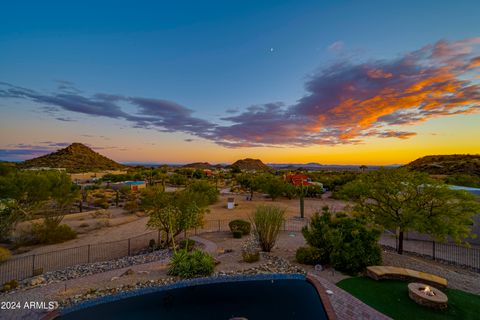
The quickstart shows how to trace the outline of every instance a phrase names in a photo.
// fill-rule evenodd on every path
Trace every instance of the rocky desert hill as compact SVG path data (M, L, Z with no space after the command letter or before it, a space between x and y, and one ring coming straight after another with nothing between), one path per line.
M20 168L44 167L57 168L64 168L69 172L83 172L90 171L113 170L125 169L125 166L118 163L94 151L90 148L80 143L74 143L69 146L52 153L39 157L24 161L25 162L19 164Z
M182 167L186 168L201 169L210 169L214 168L214 166L207 162L197 162L193 163L187 164Z
M431 174L446 175L450 175L458 173L465 174L480 175L480 155L458 154L451 155L433 155L427 156L417 159L406 165L406 167L412 170L425 172Z
M253 171L253 170L258 171L269 171L271 167L269 167L263 163L260 159L255 159L248 158L244 159L238 160L237 161L233 163L230 167L236 167L242 170Z

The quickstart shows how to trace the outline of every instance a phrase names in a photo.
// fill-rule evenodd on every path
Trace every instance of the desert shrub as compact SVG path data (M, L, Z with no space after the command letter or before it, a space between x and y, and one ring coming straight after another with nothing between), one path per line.
M93 203L96 207L100 207L104 209L108 209L110 205L107 197L105 194L99 193L101 194L95 194Z
M243 233L241 232L243 231L237 230L236 230L232 232L233 236L233 238L239 239L242 238Z
M195 241L190 239L183 239L185 240L181 240L178 245L180 249L184 249L183 250L186 248L188 252L192 251L195 245Z
M17 280L12 280L5 282L2 286L2 292L6 292L14 289L18 287L18 285L19 285Z
M233 220L229 222L229 227L232 233L233 233L236 231L240 231L243 235L247 235L250 234L251 229L251 225L248 221L237 219L238 220Z
M259 244L263 251L270 252L274 246L278 236L280 230L284 220L285 210L281 208L273 206L258 206L254 214L252 219L254 231Z
M302 233L306 241L310 246L318 249L317 254L321 255L318 262L322 264L328 264L330 261L330 255L333 249L333 234L334 230L333 226L332 215L328 208L329 207L323 207L321 216L317 211L313 216L310 221L309 225L302 228Z
M345 218L341 218L338 223L334 237L334 245L330 257L332 265L335 269L351 275L355 275L369 265L380 265L382 260L380 246L377 244L381 233L379 230L366 227L364 223L360 219Z
M349 274L354 275L363 270L366 266L373 265L377 265L381 263L381 251L378 242L381 232L374 227L369 226L367 222L359 218L351 218L342 213L333 216L327 208L323 208L322 215L315 213L311 220L310 224L301 230L308 244L315 249L318 256L318 262L324 264L330 263L335 269ZM305 252L297 252L297 261L300 254L300 259L304 258Z
M260 250L258 242L254 235L251 235L250 238L245 241L242 245L242 255L243 261L247 262L249 263L258 261L260 258Z
M52 226L44 223L33 223L31 231L33 236L33 240L38 244L51 244L58 243L70 240L76 238L77 235L75 231L65 224Z
M95 218L105 216L110 218L111 216L111 212L107 210L103 209L99 210L96 210L89 213L92 218Z
M10 250L6 249L7 248L0 247L0 263L5 261L11 258L11 254Z
M296 258L297 262L302 263L300 264L315 265L321 263L322 263L322 252L320 249L313 247L301 247L297 249L296 254Z
M95 222L95 229L100 229L105 227L109 227L110 226L110 222L107 218L103 218L96 221Z
M179 250L173 254L168 272L168 274L173 276L177 276L183 279L208 276L214 272L215 263L213 258L209 255L199 250L194 250L191 254L183 250Z

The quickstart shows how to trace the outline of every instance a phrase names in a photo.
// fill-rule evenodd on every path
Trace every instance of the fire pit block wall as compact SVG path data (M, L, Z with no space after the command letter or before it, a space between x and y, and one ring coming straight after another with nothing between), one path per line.
M417 303L417 304L431 308L438 309L442 310L448 308L448 297L442 292L436 288L427 285L422 283L410 283L408 285L409 297ZM428 293L428 289L431 291Z

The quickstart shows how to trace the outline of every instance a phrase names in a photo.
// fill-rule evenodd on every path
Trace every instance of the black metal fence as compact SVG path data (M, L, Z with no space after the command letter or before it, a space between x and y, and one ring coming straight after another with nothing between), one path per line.
M480 272L480 247L473 245L469 247L459 245L452 243L444 243L428 240L406 239L403 243L403 251L407 253L414 254L429 258L441 262L462 266ZM380 244L386 247L397 250L398 248L398 242L394 235L388 234L384 234L379 241Z
M136 254L142 250L148 247L151 239L158 241L160 234L157 230L131 238L104 243L92 244L76 247L41 253L17 257L8 260L0 264L0 284L14 279L21 280L50 271L58 270L77 265L111 260Z
M234 219L229 220L209 220L205 221L202 227L194 230L194 234L198 234L206 232L211 232L230 231L228 223ZM303 227L308 223L310 219L289 219L285 220L280 231L300 232Z
M59 270L76 265L111 260L137 254L148 247L152 238L158 243L161 238L160 232L154 231L131 238L104 243L92 244L37 254L15 257L0 264L0 284L13 279L20 280L50 271ZM467 267L480 272L480 247L473 247L469 248L448 243L439 243L431 241L406 239L404 243L404 252L416 254L436 260ZM209 232L229 231L228 223L232 220L207 220L202 227L196 229L190 233L199 234ZM299 232L310 221L306 219L290 219L283 222L282 231ZM397 242L394 236L384 234L380 239L379 244L392 248L397 248Z

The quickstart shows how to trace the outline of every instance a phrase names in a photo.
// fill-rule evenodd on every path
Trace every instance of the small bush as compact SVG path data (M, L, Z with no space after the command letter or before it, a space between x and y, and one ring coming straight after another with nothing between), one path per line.
M232 232L233 234L233 238L239 239L242 238L243 233L241 232L243 231L237 230L236 230Z
M95 229L100 229L105 227L109 227L110 225L110 221L106 218L102 218L95 222Z
M340 219L334 239L335 244L331 255L331 261L334 268L350 275L356 275L368 266L373 265L380 265L382 261L381 249L378 242L381 232L375 229L369 229L359 220L347 218Z
M314 265L322 263L322 252L320 249L312 247L300 247L296 252L296 259L298 263L309 265Z
M237 219L238 220L233 220L229 222L229 227L232 233L236 231L241 231L243 235L246 235L250 234L251 230L251 225L248 221Z
M12 281L5 282L2 286L2 292L6 292L14 289L18 287L18 285L19 285L17 280L10 280Z
M214 272L215 263L213 258L209 255L197 249L190 253L180 250L174 253L171 259L170 267L168 271L168 275L177 276L183 279L208 276Z
M179 248L183 250L184 250L186 247L188 252L192 251L195 245L195 241L190 239L184 239L179 242Z
M253 225L256 237L257 237L259 244L263 251L270 252L274 246L278 236L280 230L284 220L285 209L273 206L261 206L257 207L253 217Z
M8 249L1 247L0 248L0 263L5 261L11 258L11 253Z
M374 226L372 226L362 219L358 218L352 218L342 213L338 213L334 216L325 206L321 215L316 212L311 219L310 224L302 229L303 234L307 243L312 247L316 248L320 263L325 264L329 263L336 269L350 275L355 275L369 265L377 265L381 264L381 250L378 242L381 232ZM297 261L299 254L301 260L303 252L297 252Z
M31 231L33 236L33 240L38 244L51 244L58 243L70 240L76 238L77 235L76 232L67 225L66 224L54 226L48 226L43 223L33 223Z
M150 239L149 242L149 248L153 250L156 248L156 243L155 239Z

